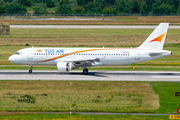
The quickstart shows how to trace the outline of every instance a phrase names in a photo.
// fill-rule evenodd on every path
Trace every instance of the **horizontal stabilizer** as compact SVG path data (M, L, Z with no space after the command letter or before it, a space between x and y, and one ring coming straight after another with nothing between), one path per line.
M163 52L152 52L148 54L152 57L163 55L164 55L170 52L161 51ZM172 54L172 53L171 52L171 54Z

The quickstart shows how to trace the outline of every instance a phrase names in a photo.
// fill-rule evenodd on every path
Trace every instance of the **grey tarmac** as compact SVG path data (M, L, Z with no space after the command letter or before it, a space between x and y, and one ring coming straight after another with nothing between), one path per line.
M10 25L10 28L75 28L90 29L98 29L96 28L105 29L103 28L110 29L154 29L159 25ZM173 25L171 26L170 24L169 29L180 29L180 26L176 25L177 26Z
M53 80L80 81L154 81L173 82L180 82L180 72L170 71L89 71L89 75L85 75L81 72L83 71L76 71L76 70L68 72L58 72L54 70L49 71L47 70L33 70L33 73L28 73L28 71L26 70L0 70L0 80Z
M161 114L155 113L114 113L100 112L72 112L76 114L87 115L155 115L159 116L166 115L180 115L178 114L173 114L175 113L171 114L167 114L159 113ZM0 115L15 115L20 114L18 115L27 114L70 114L70 112L0 112Z

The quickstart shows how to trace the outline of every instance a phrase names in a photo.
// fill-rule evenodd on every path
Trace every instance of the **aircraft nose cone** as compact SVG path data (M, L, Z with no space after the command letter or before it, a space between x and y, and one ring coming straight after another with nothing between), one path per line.
M10 62L14 63L14 59L15 60L13 56L10 56L9 59Z

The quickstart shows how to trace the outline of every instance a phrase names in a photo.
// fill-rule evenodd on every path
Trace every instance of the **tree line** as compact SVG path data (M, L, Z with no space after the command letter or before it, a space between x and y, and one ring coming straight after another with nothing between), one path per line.
M19 14L24 14L28 13L28 8L30 8L33 10L33 14L37 15L40 14L48 14L50 10L54 12L52 14L70 15L79 14L83 14L81 15L89 14L93 15L104 14L110 15L111 14L121 15L126 14L139 14L146 15L161 14L159 15L168 14L180 14L180 0L0 0L0 14L14 14L12 15ZM47 9L52 8L49 10Z

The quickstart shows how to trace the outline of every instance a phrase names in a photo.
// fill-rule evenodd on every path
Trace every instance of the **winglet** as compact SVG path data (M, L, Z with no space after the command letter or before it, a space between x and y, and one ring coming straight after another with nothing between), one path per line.
M163 47L165 40L169 24L170 23L160 23L157 27L145 41L140 47L137 48L150 49L162 50L163 48Z

